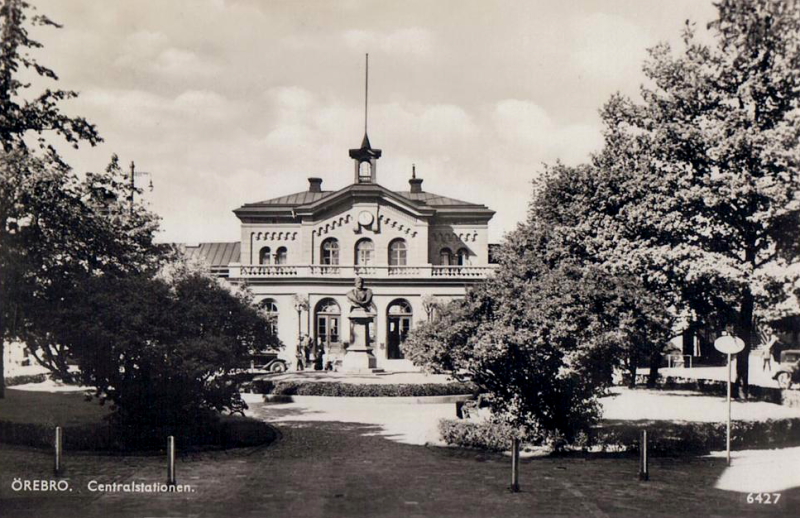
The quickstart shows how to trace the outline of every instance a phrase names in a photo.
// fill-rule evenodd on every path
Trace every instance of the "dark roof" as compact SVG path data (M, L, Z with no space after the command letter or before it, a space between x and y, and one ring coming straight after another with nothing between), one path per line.
M444 206L469 206L480 207L481 205L469 202L462 201L433 193L427 192L396 191L396 193L412 201L424 204L431 207Z
M396 191L395 193L412 202L430 207L462 206L469 207L483 207L482 205L455 199L429 192L424 192ZM338 191L325 191L317 192L303 191L298 193L282 196L246 205L248 206L282 206L295 207L318 201Z
M303 191L301 192L278 197L248 205L273 205L296 206L315 202L331 194L336 191L321 191L317 192Z
M179 245L189 258L197 258L207 263L212 267L227 266L232 262L239 262L240 258L240 242L210 242L212 243L186 244Z

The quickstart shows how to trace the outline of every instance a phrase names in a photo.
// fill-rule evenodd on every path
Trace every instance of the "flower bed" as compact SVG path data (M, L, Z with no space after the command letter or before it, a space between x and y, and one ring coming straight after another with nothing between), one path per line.
M262 394L311 396L350 397L416 397L473 394L477 389L473 384L455 382L449 383L401 384L359 384L336 382L294 381L286 381L254 380L253 385L254 392Z
M48 379L48 375L45 373L41 373L37 374L21 375L8 377L4 378L5 386L8 387L28 384L31 383L42 383Z

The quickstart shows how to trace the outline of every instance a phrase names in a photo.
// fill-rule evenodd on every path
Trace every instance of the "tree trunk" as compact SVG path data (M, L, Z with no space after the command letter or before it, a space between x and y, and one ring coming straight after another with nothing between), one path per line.
M629 375L628 388L635 388L636 382L636 375L638 363L638 355L635 350L628 356L628 371Z
M737 324L737 334L744 342L744 349L737 355L736 376L737 374L736 386L739 397L746 398L749 392L749 357L752 349L754 335L755 337L753 316L754 310L754 298L748 287L743 297L739 315L739 320Z
M659 374L658 373L661 361L661 356L660 351L656 351L652 353L651 352L649 366L650 364L650 369L647 382L647 387L652 388L656 386Z

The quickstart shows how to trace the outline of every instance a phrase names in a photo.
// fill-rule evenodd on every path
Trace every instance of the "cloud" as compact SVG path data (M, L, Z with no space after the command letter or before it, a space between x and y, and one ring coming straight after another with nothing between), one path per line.
M343 35L343 39L347 47L366 53L372 49L377 49L389 55L404 56L427 57L432 55L434 47L434 37L430 31L417 27L409 27L386 33L362 30L348 30Z
M625 82L627 78L638 84L640 77L639 73L642 62L646 55L646 49L657 42L641 27L620 16L602 13L594 13L587 16L582 16L573 20L570 27L574 49L571 53L573 63L581 73L597 79L608 81Z
M536 162L561 160L567 163L577 163L587 161L590 152L599 150L603 142L599 127L586 124L563 125L554 121L542 107L531 101L508 99L497 103L492 114L493 124L501 143L511 150L517 148L517 152L536 158Z

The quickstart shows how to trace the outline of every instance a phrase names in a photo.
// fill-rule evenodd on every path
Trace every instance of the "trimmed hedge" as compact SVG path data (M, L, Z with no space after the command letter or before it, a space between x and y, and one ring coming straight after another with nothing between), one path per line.
M4 378L4 385L7 387L22 385L32 383L42 383L48 379L48 375L45 373L39 373L41 374L23 375L8 377Z
M213 422L180 426L114 426L108 423L69 426L63 427L63 446L65 450L78 451L141 451L164 450L168 436L175 436L177 449L184 451L207 447L216 448L228 448L252 446L271 443L277 438L277 434L273 428L264 422L249 418L237 416L226 416ZM0 443L28 446L38 448L52 448L54 443L55 427L49 424L31 423L21 423L0 421Z
M338 382L282 381L275 382L268 380L253 380L253 387L256 393L278 395L321 396L338 397L419 397L473 394L477 392L477 387L468 383L453 382L444 384L429 383L425 384L354 384Z
M513 438L518 435L518 431L510 426L488 422L476 422L460 420L441 419L438 424L439 435L447 444L459 446L500 452L510 450Z
M616 421L602 423L593 429L582 448L594 451L617 452L638 452L642 429L648 431L648 450L654 455L664 456L690 454L705 454L713 450L724 450L726 441L726 423L647 421ZM735 449L788 447L800 445L800 418L759 421L736 421L732 423L731 444ZM439 422L440 436L447 444L493 451L505 451L510 450L514 429L497 424L444 419Z

